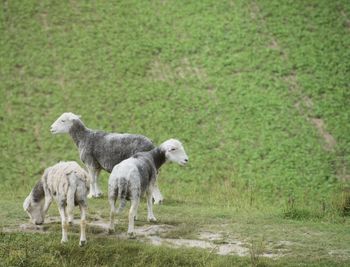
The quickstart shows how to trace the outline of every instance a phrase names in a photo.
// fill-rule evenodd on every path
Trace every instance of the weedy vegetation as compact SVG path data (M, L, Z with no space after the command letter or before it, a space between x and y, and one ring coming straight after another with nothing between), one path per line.
M350 262L350 192L350 3L344 0L328 1L263 1L259 0L199 1L1 1L0 18L0 151L1 155L0 166L0 266L221 266L349 266ZM190 161L184 169L170 164L160 171L159 186L165 198L164 204L153 209L159 224L171 226L169 231L155 234L165 239L199 239L203 231L221 235L214 240L209 236L206 241L217 246L206 249L152 245L148 242L126 240L106 234L103 229L90 225L87 235L88 243L84 248L77 247L78 234L72 236L67 245L60 245L60 225L53 222L47 224L42 234L24 231L20 226L29 221L22 209L22 202L45 168L61 160L80 160L71 138L63 135L53 136L48 130L54 120L66 110L79 114L89 127L108 131L138 133L150 137L157 145L170 138L182 140ZM109 208L106 197L108 173L102 171L100 180L104 198L89 201L89 221L108 221ZM244 256L232 251L225 255L217 255L218 248L226 244L231 246L241 244ZM146 204L142 202L137 227L151 226L146 220ZM116 225L117 235L127 230L127 213ZM55 205L49 211L49 217L58 216Z

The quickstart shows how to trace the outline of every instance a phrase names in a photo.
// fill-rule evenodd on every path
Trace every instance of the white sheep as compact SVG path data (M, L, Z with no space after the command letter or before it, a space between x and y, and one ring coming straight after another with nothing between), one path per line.
M161 144L159 147L147 152L140 152L123 161L114 167L109 178L108 185L108 199L111 207L110 216L110 222L109 231L114 232L114 218L115 214L119 214L124 208L127 200L131 200L131 207L129 213L129 219L128 234L131 238L135 235L134 230L134 220L137 215L137 211L141 196L142 196L146 193L147 197L148 217L147 215L148 221L156 221L152 207L152 194L156 180L158 169L167 161L169 161L184 165L188 163L188 157L180 141L174 139L170 139ZM117 197L120 201L119 209L116 209L115 204Z
M51 125L51 132L54 134L65 133L69 133L79 150L80 158L87 168L92 178L90 189L89 198L94 197L100 197L102 194L98 186L98 177L101 170L105 170L110 173L115 165L128 158L137 152L153 150L154 146L151 140L142 135L128 134L109 133L102 131L89 129L84 125L79 116L72 113L64 113ZM155 186L154 195L155 203L160 203L163 199L163 198L156 184Z
M76 205L79 206L81 214L81 232L79 245L82 246L86 243L86 222L87 196L89 189L90 178L85 170L80 167L74 160L69 162L60 162L51 167L45 169L44 173L41 179L39 180L23 203L23 208L28 214L32 222L33 223L39 225L44 223L45 216L53 198L56 200L61 218L62 228L62 238L61 243L68 242L67 235L68 223L73 223L73 210Z

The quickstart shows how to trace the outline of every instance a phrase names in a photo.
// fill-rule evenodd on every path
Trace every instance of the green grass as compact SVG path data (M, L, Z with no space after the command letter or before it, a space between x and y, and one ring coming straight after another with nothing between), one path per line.
M73 244L61 245L56 240L61 237L56 234L51 236L47 235L7 234L1 234L0 245L0 257L6 260L0 263L1 266L79 266L83 265L86 266L246 266L250 265L250 260L246 258L230 256L222 257L204 251L192 249L171 249L164 247L158 247L146 246L140 243L133 241L116 242L107 238L96 238L94 244L88 244L86 247L82 248ZM290 258L286 257L278 262L268 259L258 259L257 266L296 266L290 262ZM306 259L299 261L299 266L331 266L333 262L328 259L320 259L313 261ZM338 266L346 266L346 261L342 261ZM79 242L77 236L75 241Z
M69 136L52 136L48 128L62 112L69 111L80 114L87 127L109 131L139 133L148 136L158 144L171 137L181 139L191 160L187 168L171 165L162 167L159 179L160 188L166 199L163 206L154 208L160 223L175 225L175 230L165 235L172 238L194 238L202 228L236 234L251 247L252 258L220 257L201 251L157 248L150 245L99 238L89 233L89 248L81 249L73 242L63 248L59 244L59 228L51 236L26 234L2 234L1 247L5 265L37 266L60 262L66 265L75 265L75 255L80 255L87 265L117 265L112 259L123 264L143 265L146 261L153 266L178 265L262 265L282 266L288 265L326 266L348 264L350 235L349 228L350 131L350 49L350 4L346 0L328 1L245 1L241 0L227 1L29 1L3 1L0 10L0 146L1 150L0 173L0 226L18 225L28 220L20 205L45 168L61 160L79 160L77 150ZM281 241L290 241L289 252L283 257L272 261L258 256L259 246L278 249ZM89 201L90 219L96 214L108 219L107 199ZM106 194L108 173L101 173L101 187ZM123 216L121 229L125 230L127 220ZM145 217L145 207L144 203L139 214ZM51 208L50 215L57 215L55 208ZM5 251L15 250L13 255Z

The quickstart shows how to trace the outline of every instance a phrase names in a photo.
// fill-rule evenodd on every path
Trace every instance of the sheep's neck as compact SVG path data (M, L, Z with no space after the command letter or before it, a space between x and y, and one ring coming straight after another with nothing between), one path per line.
M75 120L73 123L72 127L70 128L69 132L72 138L77 146L78 147L79 147L79 143L83 141L86 135L87 129L81 121Z
M159 148L156 148L152 150L151 153L152 156L157 170L166 162L165 152L163 151Z

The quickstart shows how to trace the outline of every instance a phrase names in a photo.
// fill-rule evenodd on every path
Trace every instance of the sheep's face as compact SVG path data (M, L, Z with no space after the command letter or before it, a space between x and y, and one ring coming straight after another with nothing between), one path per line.
M167 160L171 161L183 166L184 165L186 165L188 161L188 157L180 141L173 139L169 139L171 140L168 140L161 145L161 148L165 150L166 151L165 155Z
M32 198L31 193L25 200L23 204L23 207L29 216L32 223L38 225L39 225L43 224L45 216L43 209L44 204L44 200L42 200L38 202L34 202Z
M52 134L67 133L68 133L73 124L74 120L79 120L80 116L74 114L69 112L70 113L64 113L51 125L51 129L50 130Z

